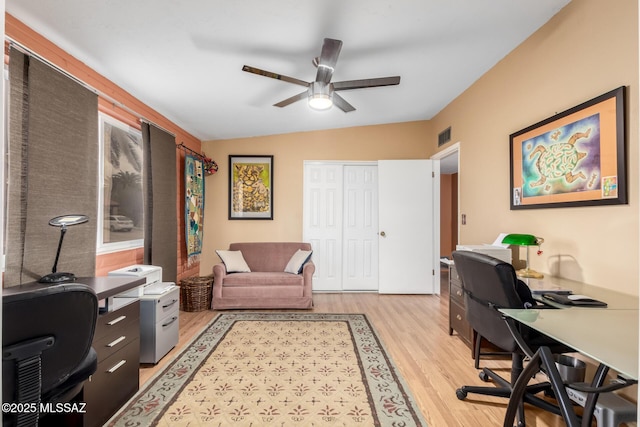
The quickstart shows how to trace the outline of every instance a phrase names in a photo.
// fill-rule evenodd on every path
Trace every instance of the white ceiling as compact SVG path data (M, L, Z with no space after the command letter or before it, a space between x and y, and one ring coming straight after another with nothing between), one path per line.
M199 139L210 140L430 119L495 64L566 5L569 0L191 0L7 0L5 10ZM282 109L271 105L300 92L300 86L240 71L245 64L308 81L314 80L316 71L311 60L319 55L324 37L340 39L344 43L332 80L337 81L401 75L400 86L345 91L340 94L357 109L347 114L336 108L322 112L311 110L303 100Z

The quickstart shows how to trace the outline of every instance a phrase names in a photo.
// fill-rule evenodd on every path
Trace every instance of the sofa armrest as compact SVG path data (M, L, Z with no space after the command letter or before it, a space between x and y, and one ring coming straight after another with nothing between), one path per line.
M303 296L312 296L312 278L315 271L315 264L310 260L303 265L302 273L303 277Z
M213 270L214 279L212 293L213 291L213 299L220 298L222 297L222 286L224 278L227 274L226 267L223 263L219 263L214 265Z

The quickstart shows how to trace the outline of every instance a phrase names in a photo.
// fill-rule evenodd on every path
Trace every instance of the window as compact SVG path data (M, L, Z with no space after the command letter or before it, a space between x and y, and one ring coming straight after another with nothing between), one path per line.
M100 173L99 224L103 224L98 229L98 253L103 253L134 248L143 246L144 230L143 164L142 135L140 131L125 124L111 117L100 113Z

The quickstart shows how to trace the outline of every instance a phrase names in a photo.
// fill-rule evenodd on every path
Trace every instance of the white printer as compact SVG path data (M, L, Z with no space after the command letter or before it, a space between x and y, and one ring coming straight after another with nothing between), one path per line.
M481 244L479 245L457 245L455 250L464 250L477 252L485 254L499 259L510 264L512 263L512 252L509 247L505 248L500 246L496 246L488 244Z
M501 243L507 234L508 233L500 233L492 244L466 245L457 245L455 250L465 250L477 252L485 254L501 260L501 261L512 264L512 251L509 245Z
M132 276L146 279L146 283L143 285L126 292L118 295L118 297L142 297L145 293L145 289L148 288L153 289L162 283L162 267L149 265L133 265L108 272L108 276Z

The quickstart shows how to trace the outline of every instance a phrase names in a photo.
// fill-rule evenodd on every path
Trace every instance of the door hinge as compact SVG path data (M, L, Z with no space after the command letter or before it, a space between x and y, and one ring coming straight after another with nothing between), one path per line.
M436 172L432 171L432 178L435 178L435 173Z
M432 269L432 275L435 276L435 269Z

